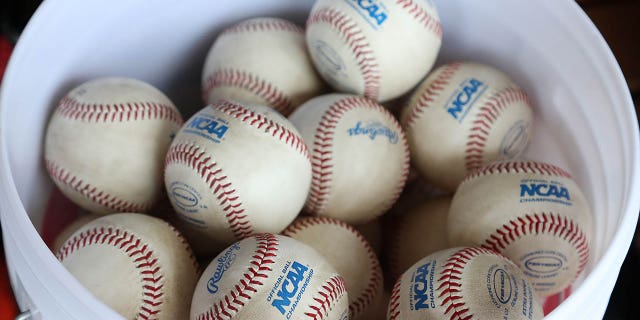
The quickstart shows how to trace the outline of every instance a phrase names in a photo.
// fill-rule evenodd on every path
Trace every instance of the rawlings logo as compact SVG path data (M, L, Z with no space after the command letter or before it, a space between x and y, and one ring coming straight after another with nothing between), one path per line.
M228 130L228 122L222 119L217 118L213 116L205 115L201 115L199 116L194 116L185 126L184 132L195 134L206 138L216 143L220 143L220 141Z
M277 309L283 316L287 311L286 318L290 319L297 305L308 285L312 275L313 275L313 269L309 270L308 267L296 261L294 261L288 271L287 265L283 271L286 272L286 278L277 280L276 287L281 280L281 284L277 293L277 297L271 301L271 305ZM305 281L305 272L310 272L307 276ZM292 297L294 302L291 301ZM288 313L287 308L289 308Z
M388 17L388 11L386 7L378 0L347 0L348 3L353 7L366 19L370 20L377 26L381 26L385 22Z
M418 268L413 279L412 292L413 290L413 298L411 304L411 310L417 310L435 308L434 292L433 283L434 277L435 261L431 261Z
M361 135L368 136L372 141L379 135L387 138L391 144L396 144L398 141L398 133L385 126L381 123L376 121L368 122L363 127L362 122L358 121L353 128L348 129L349 136L354 136Z
M472 78L467 80L460 85L460 88L456 89L445 106L446 111L457 121L460 122L465 118L474 102L482 95L487 88L487 85L476 79Z
M218 264L214 273L207 283L207 289L209 293L214 294L219 290L218 283L221 279L226 270L228 270L233 263L237 255L234 251L240 250L240 246L236 243L229 248L225 251L223 256L218 258L217 261Z

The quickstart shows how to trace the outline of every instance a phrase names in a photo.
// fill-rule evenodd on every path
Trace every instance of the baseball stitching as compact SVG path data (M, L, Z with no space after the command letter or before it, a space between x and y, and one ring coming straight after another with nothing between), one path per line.
M450 320L459 320L457 319L471 320L474 318L473 314L467 315L469 311L462 293L461 287L462 285L461 280L464 268L473 258L481 254L492 255L502 257L503 256L493 251L483 248L471 247L460 250L451 255L445 264L441 276L437 281L440 284L436 290L440 292L439 298L443 298L440 306L446 307L445 314L453 312L450 316Z
M398 198L401 193L409 172L409 149L404 133L393 116L385 109L373 101L369 99L361 97L349 97L338 101L331 105L323 115L314 136L313 148L311 157L312 171L312 178L310 192L305 206L306 210L313 214L318 214L323 211L330 191L330 183L332 180L333 168L332 159L332 150L336 127L342 116L348 112L357 108L366 108L373 109L384 114L396 127L403 145L405 157L405 161L397 188L383 211L388 210Z
M226 36L235 33L243 33L279 31L292 32L300 34L304 34L304 29L297 25L286 20L271 18L263 18L261 19L256 19L245 21L225 29L221 33L219 37Z
M221 208L234 235L238 239L242 239L248 237L254 232L241 201L229 178L224 174L223 169L219 167L215 160L202 149L198 146L194 144L179 143L171 146L167 154L165 162L165 170L171 164L181 164L190 168L200 175L203 180L208 186Z
M121 199L95 187L87 183L81 178L74 175L69 171L53 161L49 159L45 159L45 166L47 171L52 178L59 183L73 190L88 199L114 212L145 212L150 210L152 206L152 203L134 203Z
M349 306L350 318L363 312L373 299L378 292L382 283L382 273L379 262L376 255L367 241L359 232L349 225L339 220L325 217L306 217L296 221L281 233L286 236L292 236L304 230L317 225L334 225L345 229L357 237L357 238L364 247L368 257L371 268L371 274L367 283L366 287L359 297L355 297L349 296L350 302Z
M141 277L141 286L143 290L143 299L138 311L138 317L145 320L154 319L158 319L158 315L161 311L164 293L163 288L164 280L158 260L153 251L135 235L127 231L114 227L102 227L86 230L67 241L63 247L58 251L57 256L58 260L62 262L67 257L77 250L95 244L106 244L121 250L131 258Z
M380 78L379 66L373 51L364 34L357 24L346 15L332 8L321 8L312 12L307 21L307 30L311 24L327 23L337 31L351 50L359 68L364 81L364 95L377 100L379 94Z
M468 173L462 183L465 183L469 181L482 176L494 174L511 173L536 174L555 176L572 179L571 175L562 169L556 166L544 163L532 162L511 161L507 162L495 162L472 172Z
M468 172L480 168L483 164L483 155L485 146L490 132L493 125L500 116L503 110L520 102L530 105L531 104L528 96L525 91L520 88L514 88L510 87L494 94L483 106L479 108L468 138L465 151L465 166Z
M579 262L578 269L574 278L578 276L583 270L589 258L589 247L585 234L573 220L555 213L543 213L524 214L526 215L510 220L501 227L496 229L485 241L481 247L501 253L511 244L518 239L527 235L532 235L549 234L558 237L567 242L574 247L579 256Z
M414 19L418 20L428 30L434 33L437 37L441 39L443 33L440 21L432 16L421 6L415 1L411 0L397 0L396 3L409 12L410 15L413 15Z
M316 302L309 305L309 310L305 314L309 319L318 320L324 319L328 314L332 307L332 303L339 299L341 297L347 292L344 280L341 276L335 275L330 278L322 285L317 293L317 296L312 299Z
M196 320L207 320L232 319L252 296L257 291L257 287L263 285L262 279L269 278L268 272L272 271L271 265L275 263L273 259L277 256L278 246L279 245L277 237L272 234L259 234L254 236L257 241L256 249L252 259L247 263L248 269L239 277L239 282L233 286L233 289L218 299L213 304L207 311L196 316Z
M286 116L293 111L293 102L284 92L268 81L248 72L234 69L222 69L216 71L209 75L205 81L203 87L203 101L208 101L211 91L219 87L234 87L241 88L265 100L272 107Z
M196 271L197 273L200 269L200 266L190 245L186 239L182 234L181 232L177 230L174 226L168 223L165 224L176 234L176 235L181 243L184 247L184 249L188 254L192 265Z
M395 320L399 318L400 314L400 308L399 310L400 302L401 277L399 278L393 287L390 298L387 316L388 320Z
M82 103L71 97L65 96L61 100L59 105L54 114L63 118L91 122L121 122L145 120L158 119L166 119L180 126L183 122L180 113L174 108L164 104L152 102L126 102L113 104L91 103Z
M229 101L222 100L210 107L229 116L237 119L253 127L266 133L290 146L300 154L309 160L309 152L307 146L299 135L274 121L252 111L239 104L233 103Z
M460 62L453 63L450 63L444 66L439 70L435 79L423 91L414 107L410 110L408 115L404 120L403 126L408 130L408 129L412 128L415 123L422 115L425 109L431 107L431 105L442 92L450 82L453 77L463 64Z

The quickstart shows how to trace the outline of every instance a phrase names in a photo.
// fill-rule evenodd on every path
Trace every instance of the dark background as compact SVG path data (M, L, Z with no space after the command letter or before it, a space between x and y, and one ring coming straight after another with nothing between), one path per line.
M597 26L612 49L623 71L636 105L640 103L640 0L577 0ZM640 240L636 231L635 239L624 262L605 317L607 320L630 319L636 319L640 318L635 308L638 298L636 289L640 287ZM36 0L11 0L0 3L0 75L2 75L13 44L17 41L19 35L40 2ZM0 244L0 320L13 319L17 314L17 307L13 299L10 286L8 282L3 250Z

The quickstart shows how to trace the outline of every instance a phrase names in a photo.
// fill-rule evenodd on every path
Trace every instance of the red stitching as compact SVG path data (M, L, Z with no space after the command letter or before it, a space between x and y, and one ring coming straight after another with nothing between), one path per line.
M253 19L242 22L225 29L221 33L219 37L225 36L233 33L252 32L258 32L281 31L291 32L303 34L305 29L293 23L286 20L274 18L260 18L258 19Z
M207 77L203 86L203 101L207 101L212 90L218 87L238 87L248 91L257 96L267 101L269 105L284 115L290 114L293 110L293 103L289 97L281 90L274 85L256 75L240 70L228 69L217 70Z
M61 117L65 118L90 122L120 122L157 119L166 119L180 126L182 125L183 121L179 112L173 107L159 103L151 102L126 102L113 104L91 103L82 103L71 97L65 96L60 102L55 114Z
M409 14L413 15L415 19L416 19L423 24L425 28L435 33L437 37L441 39L443 33L441 25L439 20L431 15L421 6L417 3L412 0L398 0L395 2L403 8L408 10Z
M392 290L389 305L387 316L388 320L395 320L400 318L401 311L399 308L400 304L399 299L400 301L401 278L399 278L396 282Z
M316 303L309 305L309 310L304 314L310 319L318 320L323 319L326 317L331 309L331 304L343 296L346 292L346 288L344 280L341 276L337 275L328 279L321 287L317 294L313 299Z
M346 223L336 219L325 217L306 217L297 220L281 233L286 236L292 236L306 229L316 225L324 225L328 224L337 226L345 229L355 235L364 247L367 253L369 261L369 265L373 266L372 273L369 279L366 287L359 297L348 296L351 301L349 306L350 318L354 318L362 312L371 302L377 293L382 283L382 273L380 265L376 255L367 241L358 231Z
M410 111L408 116L404 120L403 126L408 129L411 128L424 112L424 109L429 108L450 82L453 77L463 64L460 62L454 62L443 66L435 71L438 72L434 74L435 78L422 92L417 102Z
M163 288L164 280L158 260L153 251L139 238L127 231L114 227L100 227L86 230L75 236L66 242L56 255L59 261L63 262L65 258L72 254L77 250L95 244L106 244L121 250L130 257L141 275L141 284L143 291L143 298L137 313L137 318L144 319L158 319L158 315L161 311L164 293Z
M572 179L571 175L562 169L556 166L550 164L538 162L513 160L506 162L495 162L472 172L468 173L462 183L465 183L471 180L482 176L495 174L508 173L513 173L536 174L564 177L570 179Z
M222 209L232 231L237 239L242 239L248 237L254 232L241 201L228 177L223 173L223 169L218 166L214 159L198 146L194 144L177 143L171 146L167 154L165 161L165 169L169 164L179 163L189 167L199 174L212 192Z
M216 104L209 106L214 109L233 117L276 138L281 141L290 146L306 158L309 159L309 152L307 147L303 140L299 135L274 121L252 111L239 104L224 100L220 100Z
M405 135L396 120L386 109L375 102L367 98L354 96L342 99L332 104L322 117L315 134L311 159L312 169L312 178L310 191L305 206L307 211L313 214L318 214L324 209L329 191L333 173L332 154L333 141L337 124L344 114L349 111L358 108L370 108L382 113L395 124L400 136L403 146L406 160L403 166L401 181L389 202L382 212L388 210L398 198L403 188L409 173L409 150Z
M531 102L525 91L520 88L514 88L510 87L494 94L484 105L479 108L479 112L476 116L469 134L465 152L465 166L468 172L472 171L479 168L483 165L483 158L484 148L493 124L500 116L503 110L516 103L522 102L530 106Z
M364 81L364 95L377 100L379 93L380 79L379 66L374 55L374 51L370 46L364 34L360 29L357 24L346 15L332 8L322 8L313 11L307 22L307 29L311 24L324 23L328 24L336 30L343 38L343 39L350 48L359 67Z
M266 233L253 236L257 242L256 249L251 261L246 264L248 268L242 275L237 277L239 280L228 293L214 301L212 306L206 311L196 316L196 320L215 319L230 319L234 317L245 304L249 300L252 298L252 294L257 293L257 287L263 285L262 280L268 278L267 272L272 270L271 266L276 262L273 260L277 255L279 242L275 235Z
M550 234L567 242L574 247L579 256L579 265L575 277L577 277L583 270L589 258L589 247L585 233L581 229L574 221L566 217L563 217L556 213L541 213L527 214L505 223L486 239L482 247L501 253L505 248L520 238L530 234L536 235L541 234Z
M61 167L60 165L49 159L45 159L45 163L46 169L50 176L59 183L64 185L92 201L114 212L145 212L150 210L152 206L152 203L134 203L118 198L83 181L82 178L76 176L71 172Z
M502 257L502 255L487 249L476 247L470 247L458 251L451 255L445 264L440 278L436 281L440 284L436 291L440 292L438 297L442 299L441 307L446 307L445 314L449 314L452 310L453 312L450 316L450 320L468 320L473 319L473 314L468 315L469 309L466 305L465 300L462 295L461 288L462 285L461 280L464 267L471 259L481 254L493 255Z

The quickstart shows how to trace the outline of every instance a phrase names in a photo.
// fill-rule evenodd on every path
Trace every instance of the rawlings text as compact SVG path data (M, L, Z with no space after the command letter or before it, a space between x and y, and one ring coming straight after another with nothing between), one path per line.
M374 122L369 122L364 125L359 120L353 128L348 129L349 136L363 135L368 136L372 141L379 135L387 138L391 144L396 144L398 141L398 133L383 125L382 123L373 121Z
M207 289L209 293L214 294L218 291L218 286L217 284L221 279L225 271L228 270L231 265L234 261L236 257L236 253L234 251L240 250L240 246L236 243L229 248L224 252L223 256L217 259L218 264L214 273L207 283Z

